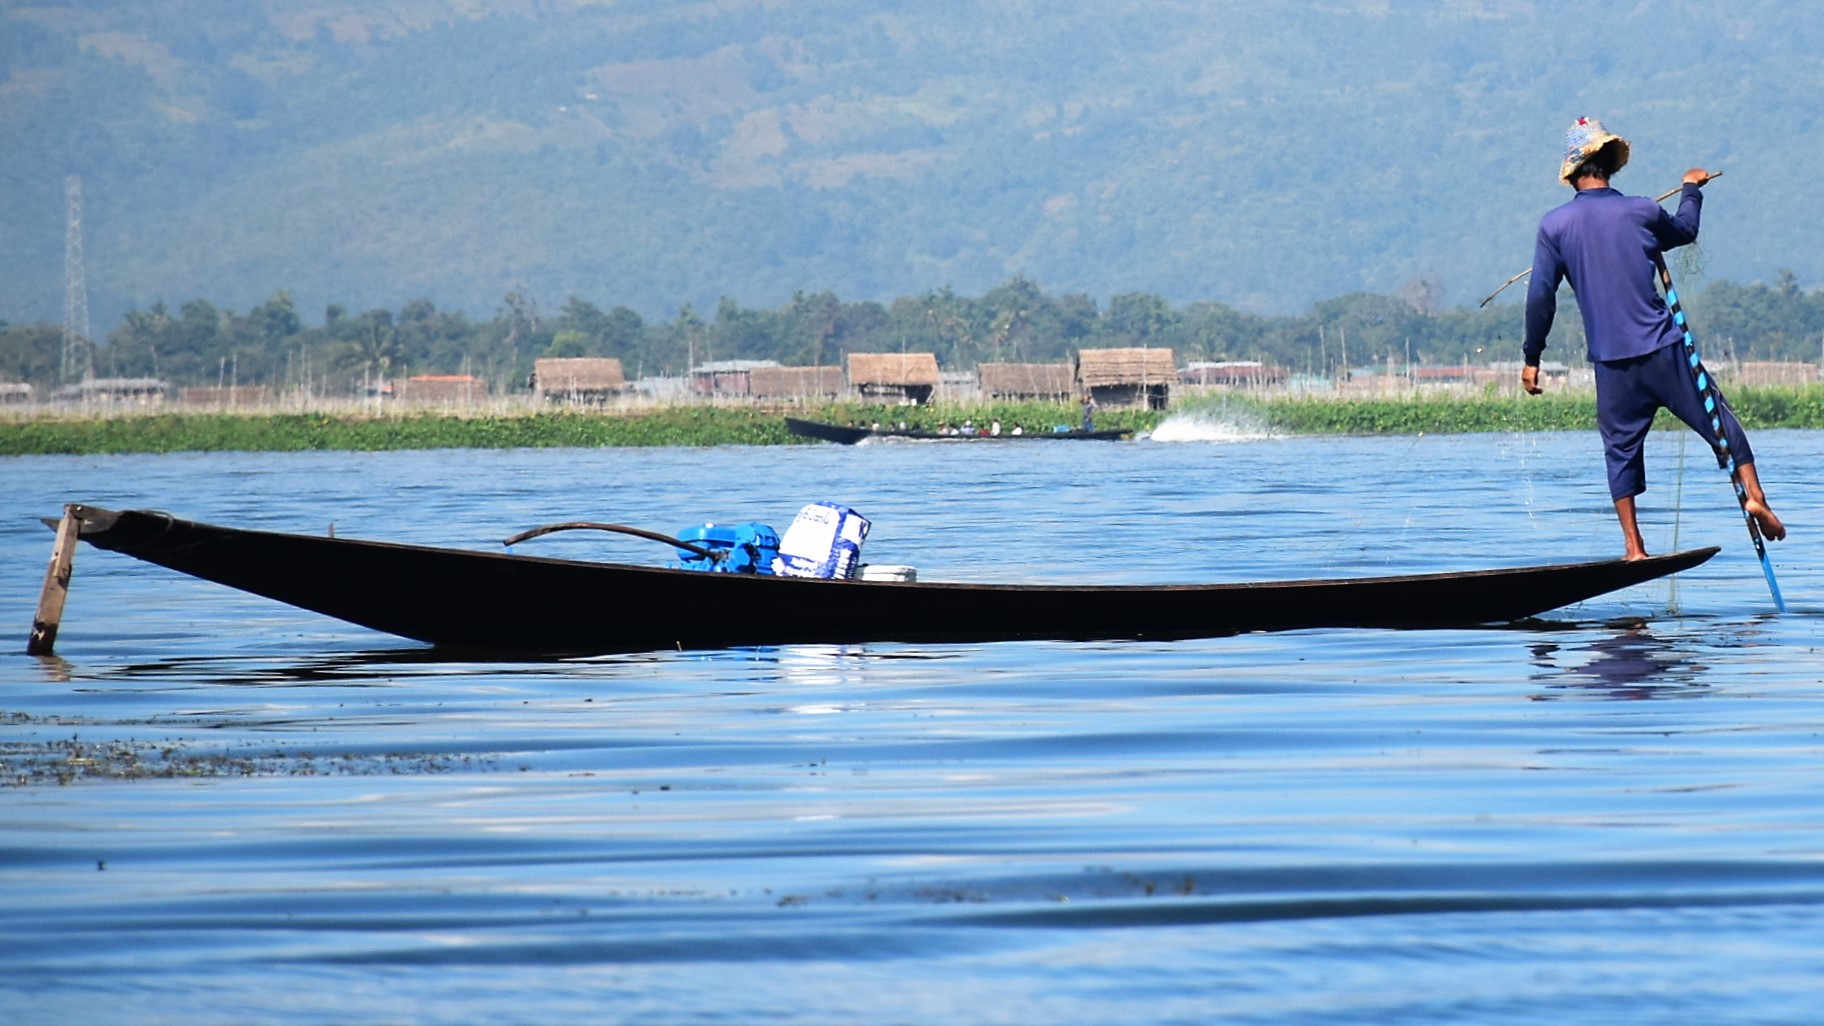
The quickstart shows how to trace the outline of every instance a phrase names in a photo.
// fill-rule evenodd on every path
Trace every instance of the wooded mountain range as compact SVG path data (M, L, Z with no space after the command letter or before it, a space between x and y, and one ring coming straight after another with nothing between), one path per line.
M1727 172L1709 191L1701 257L1711 278L1772 283L1782 268L1805 290L1824 280L1814 168L1824 147L1824 9L1760 0L1166 2L1131 0L38 0L0 5L0 321L63 320L67 176L81 176L83 257L94 336L103 338L129 310L204 297L226 308L251 309L284 289L310 322L328 305L394 309L416 298L488 319L512 292L555 310L572 297L666 321L684 305L782 307L798 292L884 302L945 288L975 296L1019 277L1053 294L1155 294L1176 305L1211 300L1254 314L1293 314L1327 298L1372 291L1430 309L1469 305L1527 263L1538 216L1569 194L1555 179L1564 129L1576 115L1595 115L1635 144L1619 188L1654 195L1696 164Z

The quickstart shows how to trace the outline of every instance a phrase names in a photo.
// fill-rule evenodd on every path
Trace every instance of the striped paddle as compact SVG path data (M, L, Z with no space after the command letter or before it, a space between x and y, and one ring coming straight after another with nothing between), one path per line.
M1711 435L1710 441L1720 465L1728 471L1751 538L1776 607L1782 614L1787 610L1758 526L1747 508L1748 498L1740 473L1721 423L1722 401L1714 382L1701 362L1695 341L1663 257L1656 253L1654 259L1673 319L1680 330L1685 353L1695 386L1703 400L1704 408L1710 419Z

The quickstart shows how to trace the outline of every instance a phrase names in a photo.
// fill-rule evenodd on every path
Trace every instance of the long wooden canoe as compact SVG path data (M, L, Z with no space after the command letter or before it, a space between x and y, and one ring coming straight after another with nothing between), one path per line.
M160 512L75 506L81 541L191 575L398 636L457 648L557 655L803 643L980 642L1020 639L1176 639L1319 627L1423 628L1501 623L1533 616L1697 566L1719 551L1715 546L1632 562L1616 560L1406 576L1189 585L1042 585L822 580L647 567L229 528L185 520Z
M1120 440L1133 433L1125 428L1097 430L1036 431L1017 435L1005 430L996 435L978 433L970 434L950 434L911 428L877 428L849 426L785 417L788 431L799 436L850 445L870 439L895 439L954 442L974 441L985 442L1010 442L1052 440Z

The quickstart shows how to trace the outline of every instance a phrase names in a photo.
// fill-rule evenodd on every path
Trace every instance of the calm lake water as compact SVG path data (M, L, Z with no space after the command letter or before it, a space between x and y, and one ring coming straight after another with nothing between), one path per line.
M239 525L490 549L518 529L565 519L608 519L669 531L708 519L788 522L805 501L842 500L875 521L864 556L938 580L1186 583L1453 570L1606 557L1620 550L1593 434L1239 440L1205 428L1175 442L0 459L0 627L15 632L0 667L0 1023L564 1023L1005 1024L1818 1023L1824 1003L1824 637L1820 624L1824 433L1761 432L1754 438L1771 494L1795 535L1772 551L1792 611L1776 617L1726 482L1696 440L1654 435L1645 521L1650 549L1724 545L1706 567L1514 627L1426 632L1327 630L1178 642L808 647L631 655L552 663L472 663L92 549L81 550L56 660L21 656L52 536L33 520L75 499ZM660 564L662 546L595 534L526 542L520 550ZM603 618L641 596L601 594Z

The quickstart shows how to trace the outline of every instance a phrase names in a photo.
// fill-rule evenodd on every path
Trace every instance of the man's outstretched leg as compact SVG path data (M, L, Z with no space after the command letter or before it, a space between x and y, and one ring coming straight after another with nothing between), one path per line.
M1703 395L1690 386L1689 365L1678 346L1668 346L1646 358L1645 370L1660 402L1715 448L1715 433L1719 426L1727 443L1726 449L1717 447L1717 460L1719 468L1727 465L1728 458L1733 456L1747 499L1745 508L1763 539L1777 541L1787 536L1784 525L1768 506L1754 466L1755 456L1749 441L1727 400L1717 390L1714 422Z

